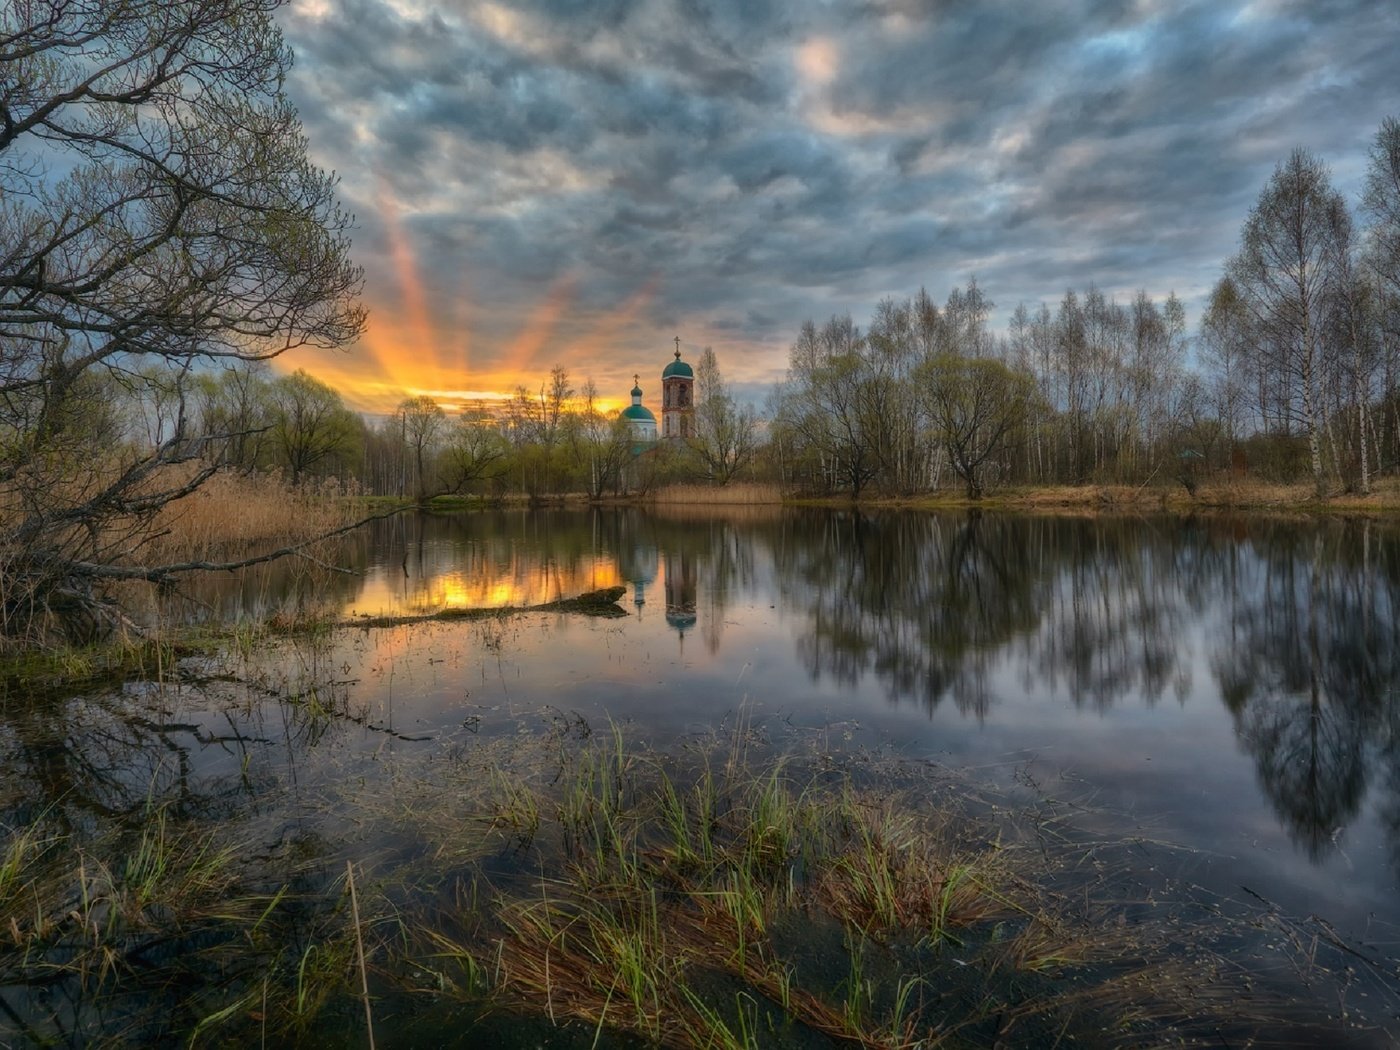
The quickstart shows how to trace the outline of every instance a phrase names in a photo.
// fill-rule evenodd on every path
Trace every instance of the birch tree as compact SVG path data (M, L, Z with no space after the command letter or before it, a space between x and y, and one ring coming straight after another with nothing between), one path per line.
M1314 487L1320 498L1327 492L1321 445L1323 420L1319 381L1323 365L1322 327L1328 296L1335 292L1338 280L1339 241L1344 235L1340 220L1346 215L1345 203L1332 187L1327 166L1305 150L1297 149L1277 168L1248 216L1243 230L1241 248L1228 269L1253 320L1262 347L1271 341L1279 349L1282 372L1293 384L1292 395L1306 435Z

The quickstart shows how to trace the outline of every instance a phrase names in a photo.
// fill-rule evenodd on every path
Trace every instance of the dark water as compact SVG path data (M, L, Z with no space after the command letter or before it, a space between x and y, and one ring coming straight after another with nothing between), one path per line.
M225 684L241 715L206 703L207 685L163 696L160 724L132 722L116 711L122 697L52 698L56 718L19 718L10 700L0 738L10 771L38 809L116 812L154 796L186 798L192 811L261 820L269 837L287 837L307 796L318 800L317 836L328 835L327 783L388 788L393 755L433 759L485 731L531 718L622 722L659 747L747 712L756 723L974 770L982 778L1083 807L1086 822L1108 834L1172 843L1191 855L1197 881L1223 893L1256 895L1298 915L1319 914L1346 936L1394 952L1400 896L1400 528L1373 520L1121 519L692 508L661 513L635 509L487 513L407 518L379 524L343 552L359 575L326 577L287 566L235 584L212 580L182 614L235 618L328 599L346 616L539 603L608 585L626 584L626 617L606 620L537 612L508 620L342 631L314 650L276 652L264 679ZM323 673L326 704L354 715L336 726L258 707L310 663Z
M1070 778L1104 805L1177 841L1230 856L1306 908L1395 915L1400 877L1400 528L1370 521L1287 522L1258 519L1135 519L697 510L657 514L638 510L511 512L405 518L379 525L347 556L358 577L269 577L200 595L222 616L264 614L301 590L332 598L347 615L531 604L624 583L627 619L598 621L537 615L498 653L495 674L474 670L474 703L548 704L637 721L667 734L710 723L744 701L808 726L844 721L912 756L1004 769L1008 776ZM456 720L454 671L426 672L407 657L399 714L430 730ZM417 646L407 636L387 648L447 648L440 638ZM359 685L373 693L375 656ZM377 632L367 649L378 653L390 632ZM462 629L442 625L429 633L460 636Z
M540 614L524 621L502 647L485 651L450 624L403 636L378 631L348 646L355 699L388 709L387 663L394 663L393 701L397 723L430 734L461 723L464 705L550 706L638 723L664 737L711 724L746 703L770 718L808 727L839 723L868 742L1088 799L1120 825L1203 851L1231 878L1295 911L1323 913L1355 930L1400 913L1400 528L1371 520L1125 519L692 509L660 513L637 510L510 512L407 518L380 525L348 557L363 575L330 581L345 615L531 604L613 584L626 584L626 619L597 621ZM324 580L268 579L204 597L223 615L263 611Z

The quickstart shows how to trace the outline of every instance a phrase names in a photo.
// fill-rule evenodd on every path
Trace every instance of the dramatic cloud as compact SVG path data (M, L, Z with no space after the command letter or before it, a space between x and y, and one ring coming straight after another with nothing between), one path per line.
M407 391L449 398L536 385L555 362L620 400L634 371L657 376L676 333L691 355L712 344L728 374L755 393L780 375L799 323L848 311L864 322L878 298L927 288L937 300L973 274L1002 312L1092 283L1123 298L1139 288L1200 304L1272 167L1298 144L1327 159L1341 191L1355 196L1369 143L1383 117L1399 110L1400 5L1296 0L1053 3L854 0L821 5L740 0L294 0L282 19L298 61L291 88L318 160L341 173L344 196L360 220L355 253L367 269L372 331L349 354L308 363L363 407L386 407Z

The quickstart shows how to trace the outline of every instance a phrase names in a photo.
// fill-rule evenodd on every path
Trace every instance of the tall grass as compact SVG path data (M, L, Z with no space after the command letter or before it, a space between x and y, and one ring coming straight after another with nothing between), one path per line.
M240 553L256 545L287 544L310 539L354 521L354 509L333 479L292 486L279 474L218 473L184 499L166 506L152 525L149 556L168 562L198 558L211 560Z
M528 851L515 870L473 867L470 908L446 911L410 934L408 952L458 971L439 983L449 994L640 1036L657 1044L682 1047L753 1046L756 1031L804 1030L871 1048L994 1043L1013 1026L1024 1041L1072 1033L1131 1046L1146 1029L1183 1039L1225 1021L1235 992L1216 956L1180 940L1186 927L1122 922L1123 910L1084 878L1073 896L1050 888L1056 878L1080 879L1079 858L1010 845L947 807L920 807L886 789L861 788L853 778L779 761L757 768L738 743L689 764L645 760L615 732L604 744L590 743L554 779L498 774L476 802L485 812L458 826L458 836L495 835L511 850L521 850L520 825L531 824Z
M774 505L783 503L783 491L778 485L758 482L733 482L723 486L712 486L688 484L674 484L657 489L647 497L648 502L659 504L682 504L692 508L719 505Z

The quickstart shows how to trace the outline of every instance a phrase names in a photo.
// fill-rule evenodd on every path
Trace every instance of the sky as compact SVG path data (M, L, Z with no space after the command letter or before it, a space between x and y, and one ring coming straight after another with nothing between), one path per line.
M927 290L937 303L974 275L1003 321L1018 302L1055 304L1069 287L1184 298L1192 327L1273 167L1300 145L1326 160L1337 188L1355 202L1380 120L1400 113L1400 4L1391 0L1209 0L1203 3L987 0L295 0L278 17L297 59L286 89L300 112L314 161L339 173L342 201L356 215L353 256L364 268L369 330L352 348L286 360L335 385L355 408L385 412L405 396L429 394L448 406L539 384L559 364L579 387L590 377L606 403L624 404L635 372L651 402L678 338L688 360L710 345L734 389L756 403L781 376L800 324L848 312L863 326L880 298Z

